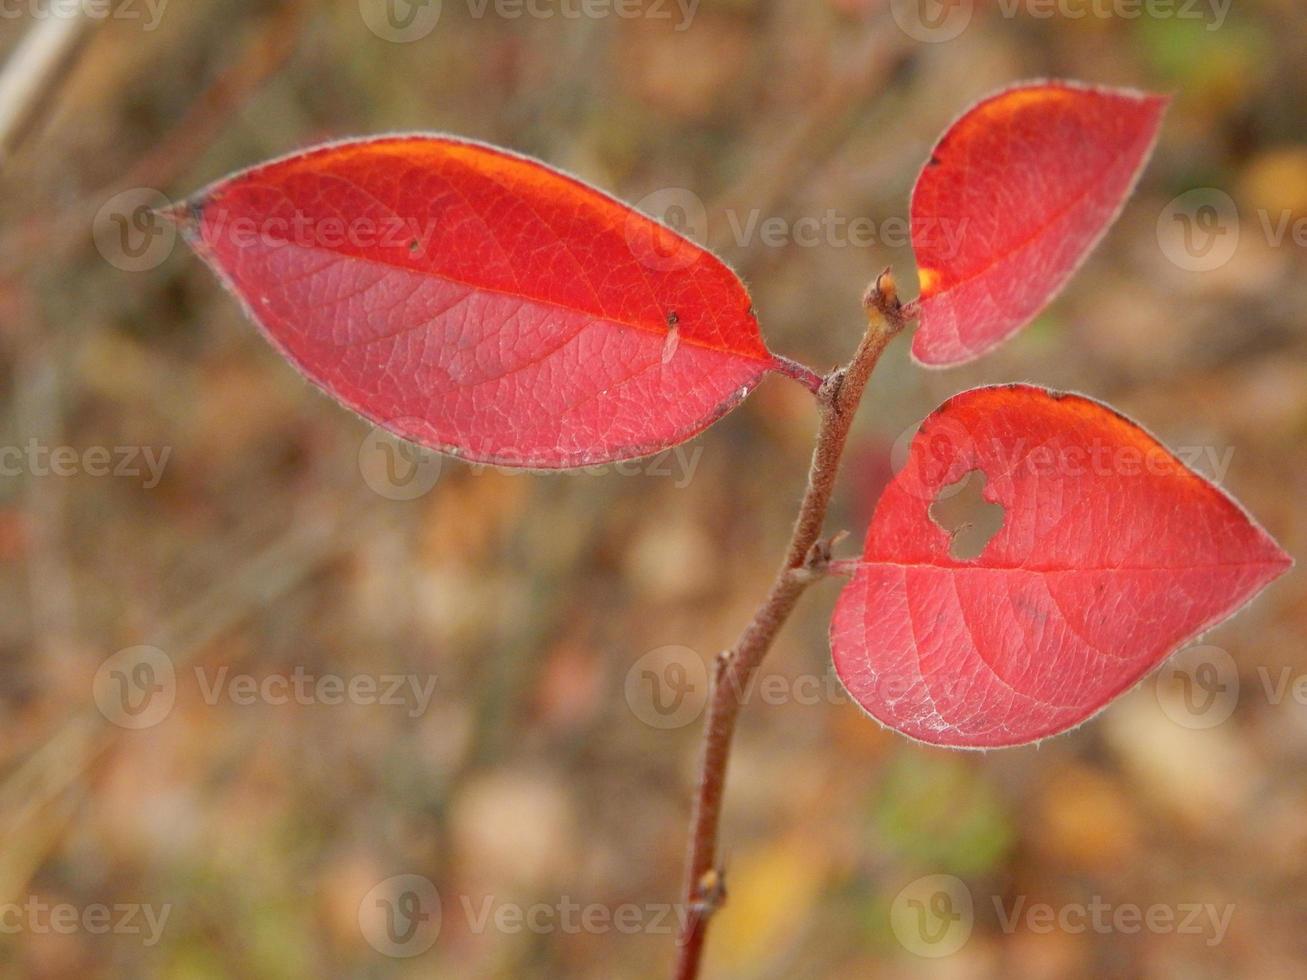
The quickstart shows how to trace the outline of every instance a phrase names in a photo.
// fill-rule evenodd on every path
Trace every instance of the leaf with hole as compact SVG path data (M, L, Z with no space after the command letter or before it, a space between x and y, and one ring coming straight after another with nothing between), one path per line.
M1020 85L987 98L963 115L943 136L915 184L910 209L912 240L921 279L920 324L912 345L913 357L924 365L940 367L963 363L980 356L1029 323L1062 287L1115 218L1134 185L1156 139L1167 98L1133 91L1087 87L1061 82Z
M241 300L272 343L309 379L353 410L409 440L474 460L541 468L574 467L649 454L685 441L732 408L778 363L762 342L748 294L737 276L712 254L612 198L543 164L485 145L438 136L399 136L326 145L245 171L215 184L175 210L191 244Z
M1099 402L1029 386L972 389L947 401L922 424L905 462L879 501L854 575L837 602L830 637L835 669L854 700L880 722L916 739L946 747L995 747L1029 743L1080 724L1141 678L1180 645L1228 617L1292 564L1286 553L1221 490L1186 467L1144 430ZM959 491L983 484L983 506L1003 509L997 531L975 558L959 557L954 545L966 526L943 516Z

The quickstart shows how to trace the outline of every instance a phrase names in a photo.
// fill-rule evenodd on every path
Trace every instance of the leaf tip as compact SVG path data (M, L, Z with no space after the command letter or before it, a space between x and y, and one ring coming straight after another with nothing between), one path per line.
M176 225L179 231L189 240L193 238L202 220L206 199L201 195L197 195L165 208L156 209L154 213L160 217Z
M1276 568L1271 578L1271 582L1295 568L1296 560L1273 538L1269 538L1272 550L1271 564Z

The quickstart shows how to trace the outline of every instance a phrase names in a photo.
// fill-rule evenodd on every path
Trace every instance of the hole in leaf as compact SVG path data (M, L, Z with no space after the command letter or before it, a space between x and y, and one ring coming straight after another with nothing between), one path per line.
M1005 510L1001 505L984 499L983 494L987 479L983 471L977 469L969 472L956 482L940 489L928 510L929 518L951 536L950 554L955 560L970 561L978 558L1003 525Z

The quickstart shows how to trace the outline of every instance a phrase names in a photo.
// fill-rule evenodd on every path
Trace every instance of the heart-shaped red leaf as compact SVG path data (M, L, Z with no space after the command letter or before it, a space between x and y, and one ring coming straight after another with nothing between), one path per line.
M855 574L839 598L830 632L836 671L853 699L882 723L921 741L958 748L1024 744L1072 728L1105 706L1182 644L1227 617L1292 564L1286 553L1221 490L1187 468L1138 426L1096 401L1022 385L974 389L950 399L926 420L912 443L907 461L880 499ZM974 471L983 472L983 500L1004 508L1002 525L975 561L960 560L951 554L952 535L931 518L932 503Z
M912 240L921 279L920 324L911 349L921 364L943 367L978 358L1031 321L1057 293L1117 216L1154 144L1167 102L1166 97L1047 81L1019 86L989 97L964 114L944 135L916 182L911 203Z
M208 188L177 211L193 247L241 299L266 335L309 379L358 413L415 442L480 461L544 468L572 467L648 454L689 439L738 403L776 363L761 340L746 289L730 269L699 246L578 180L503 150L443 136L400 136L326 145L237 174Z

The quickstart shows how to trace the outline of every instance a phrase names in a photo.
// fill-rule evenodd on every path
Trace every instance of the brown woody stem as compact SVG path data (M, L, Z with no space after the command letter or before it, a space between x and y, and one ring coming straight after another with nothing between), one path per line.
M717 656L702 740L701 768L693 809L682 897L688 910L678 944L676 980L697 979L709 921L726 899L724 872L716 866L717 843L728 758L742 695L804 590L813 582L825 576L831 563L830 543L820 538L843 450L864 389L883 350L907 321L896 293L893 279L886 269L863 298L869 325L850 363L826 376L816 393L821 416L807 485L784 561L768 594L733 647Z

